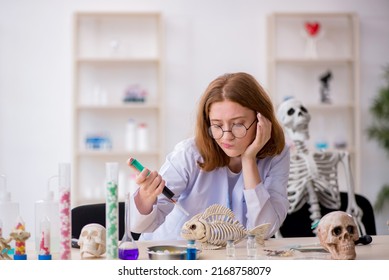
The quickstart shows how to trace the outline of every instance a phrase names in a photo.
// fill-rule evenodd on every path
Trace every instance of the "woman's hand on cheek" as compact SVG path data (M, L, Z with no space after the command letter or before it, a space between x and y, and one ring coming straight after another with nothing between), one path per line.
M269 140L271 137L271 133L272 125L270 121L259 113L257 113L257 117L258 121L256 125L256 134L255 138L252 143L248 146L243 156L246 156L255 158L257 154L265 145Z

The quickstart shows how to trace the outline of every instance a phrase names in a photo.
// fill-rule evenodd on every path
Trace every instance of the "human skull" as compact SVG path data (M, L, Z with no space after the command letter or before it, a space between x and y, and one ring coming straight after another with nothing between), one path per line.
M280 105L277 112L278 118L281 123L284 127L290 138L294 141L304 141L309 139L309 134L308 127L311 117L308 111L301 102L293 98L286 100L282 103Z
M317 230L317 234L321 244L325 249L331 253L332 259L343 260L356 259L355 243L359 238L358 229L354 221L352 216L345 212L341 211L334 211L329 213L322 217L318 225Z
M93 224L88 224L83 227L81 231L78 243L80 247L81 258L83 258L85 253L91 254L95 257L98 257L102 255L106 252L106 231L105 227L101 225L96 223L91 223Z

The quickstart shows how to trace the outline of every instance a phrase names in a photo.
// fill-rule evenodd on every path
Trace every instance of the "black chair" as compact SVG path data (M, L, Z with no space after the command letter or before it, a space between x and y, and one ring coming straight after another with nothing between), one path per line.
M106 217L105 209L106 207L105 203L99 203L97 204L82 205L76 207L71 210L72 238L78 239L80 235L82 228L86 225L92 223L96 223L101 225L105 227L106 223L105 217ZM123 237L125 229L125 202L119 202L119 240ZM134 240L138 240L140 235L141 234L135 233L131 233Z
M309 208L310 206L307 202L302 208L292 214L288 214L283 224L280 229L280 232L283 237L311 237L315 236L312 232L310 215ZM355 194L357 204L363 212L362 222L365 226L366 234L371 235L376 235L376 231L375 218L373 208L371 204L368 199L361 195ZM341 207L337 210L346 211L348 198L345 192L340 192L341 202ZM326 208L320 204L322 216L330 212L336 210Z

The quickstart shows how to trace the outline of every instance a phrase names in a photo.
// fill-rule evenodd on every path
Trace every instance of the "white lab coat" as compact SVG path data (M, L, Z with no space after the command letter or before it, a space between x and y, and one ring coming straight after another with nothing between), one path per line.
M228 189L228 167L219 168L210 172L205 172L200 169L197 164L201 157L195 144L194 138L190 138L177 144L173 151L168 155L166 161L160 169L160 173L168 186L175 194L174 198L190 215L186 216L182 211L167 200L165 196L161 195L150 214L146 215L140 214L132 200L131 213L131 231L143 234L141 240L171 240L180 239L180 232L183 224L195 215L202 212L212 204L220 204L230 207L241 224L250 229L262 223L272 223L267 237L271 237L279 228L286 217L289 204L287 193L287 185L289 173L289 166L290 154L287 145L280 155L263 159L258 161L258 168L262 181L255 189L244 190L243 176L241 172L230 196Z

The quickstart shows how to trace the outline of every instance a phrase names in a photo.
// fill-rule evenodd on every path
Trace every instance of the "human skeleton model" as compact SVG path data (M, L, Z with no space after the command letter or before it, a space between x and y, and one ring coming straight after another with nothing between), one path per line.
M299 100L293 99L288 99L281 104L278 110L278 117L295 146L295 152L291 153L290 162L290 173L288 183L288 197L290 204L288 214L298 211L307 201L310 206L309 210L311 214L312 227L315 227L321 218L320 206L319 203L330 209L340 209L340 196L338 184L338 164L342 163L345 170L346 181L348 192L348 203L346 212L352 215L356 221L361 235L366 235L364 226L361 220L363 213L356 203L349 163L349 154L344 151L324 151L311 153L305 144L305 140L309 139L308 125L311 118L309 113ZM316 234L316 228L312 231Z

